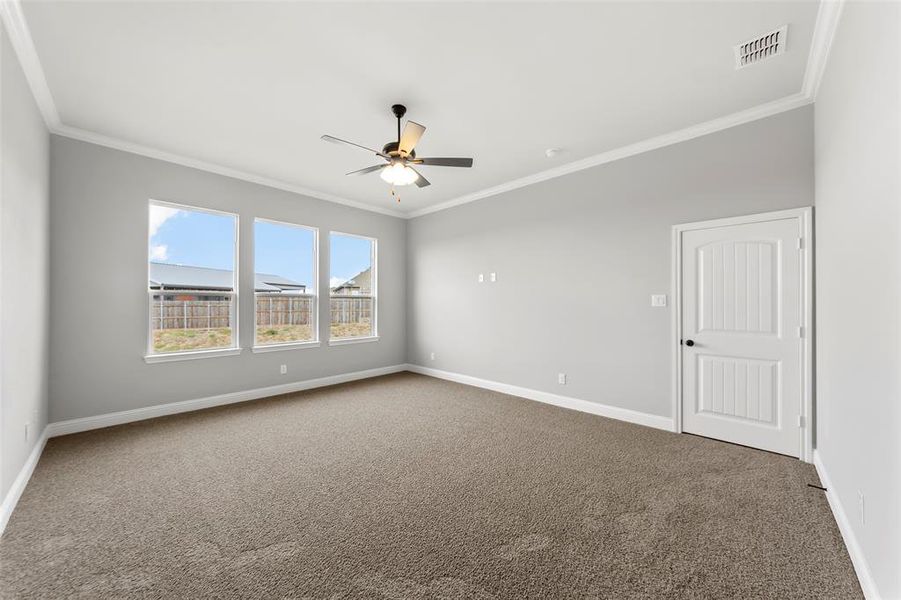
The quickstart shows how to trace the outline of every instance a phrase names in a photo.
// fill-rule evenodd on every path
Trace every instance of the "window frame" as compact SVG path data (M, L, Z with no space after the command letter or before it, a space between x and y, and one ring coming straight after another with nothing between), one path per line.
M253 258L254 284L253 294L254 298L253 341L252 352L258 353L318 347L321 345L319 327L319 286L319 247L320 243L319 228L317 227L263 217L254 217L253 240ZM257 293L255 288L256 268L256 222L260 222L309 230L313 235L312 273L311 277L314 293L302 295L312 298L311 331L314 335L312 340L267 344L259 344L257 340Z
M372 303L371 330L370 336L331 338L331 308L329 304L329 346L335 346L379 341L378 317L378 239L374 237L334 230L329 230L329 278L331 278L331 266L332 262L331 245L331 235L337 235L367 240L370 244L371 291L369 295L344 295L332 296L331 291L331 286L329 286L329 303L333 297L364 298L369 297Z
M145 275L144 279L147 293L146 298L145 313L147 320L147 336L144 360L148 363L156 363L239 355L242 351L240 340L239 306L240 298L240 275L239 271L240 243L240 215L236 213L179 203L149 199L147 203L147 211L145 255ZM232 299L229 316L232 332L232 345L228 347L163 353L153 352L153 317L151 313L154 292L162 296L163 289L155 291L150 288L150 268L151 258L149 252L151 245L149 215L152 205L234 218L233 285L231 293L223 292L217 295L229 295Z

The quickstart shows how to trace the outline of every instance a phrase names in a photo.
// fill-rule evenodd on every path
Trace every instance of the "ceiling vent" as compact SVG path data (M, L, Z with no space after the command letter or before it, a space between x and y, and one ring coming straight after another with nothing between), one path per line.
M736 69L741 69L779 55L785 53L787 38L787 25L737 45L734 48Z

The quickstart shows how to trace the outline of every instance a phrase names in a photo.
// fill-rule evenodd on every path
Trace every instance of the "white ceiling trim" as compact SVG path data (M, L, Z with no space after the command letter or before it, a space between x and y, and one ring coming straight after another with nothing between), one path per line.
M796 94L670 133L648 139L456 198L436 205L407 213L374 206L228 167L140 145L135 143L62 124L29 30L21 9L21 0L0 0L0 19L5 25L30 87L49 130L55 134L278 189L385 215L409 219L443 210L551 179L692 139L813 103L820 84L845 0L823 0L819 8L801 92Z
M651 138L515 180L409 213L410 218L418 217L562 176L654 150L757 120L809 104L813 101L800 92L793 95L726 116L695 125L684 129Z
M814 102L824 73L829 53L845 0L822 0L819 6L801 92L736 113L622 147L463 196L409 213L407 218L415 218L544 181L692 139L800 107Z
M278 180L228 167L152 148L131 142L63 124L60 119L28 26L21 8L21 0L0 0L0 19L5 26L12 45L21 65L33 95L49 131L58 135L213 173L342 205L399 218L407 218L406 213L374 206Z
M27 81L47 127L51 130L60 125L60 119L34 45L33 40L21 9L20 0L0 0L0 20L5 26L12 46L18 58Z
M801 92L814 101L824 74L829 54L844 4L844 0L823 0L820 4L817 15Z
M59 125L51 129L52 133L62 136L180 165L289 192L372 212L400 218L408 218L407 214L392 210L378 207L307 188L228 167L163 151L66 125Z

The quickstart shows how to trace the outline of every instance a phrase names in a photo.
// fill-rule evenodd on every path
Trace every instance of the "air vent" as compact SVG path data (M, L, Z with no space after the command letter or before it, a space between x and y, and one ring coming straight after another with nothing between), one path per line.
M735 68L740 69L784 53L786 48L787 36L787 25L737 45L734 47L735 59L736 63Z

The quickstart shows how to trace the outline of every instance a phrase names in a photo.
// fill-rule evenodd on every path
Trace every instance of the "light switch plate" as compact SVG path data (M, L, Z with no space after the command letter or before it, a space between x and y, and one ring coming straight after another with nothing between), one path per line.
M490 275L490 281L492 282L496 282L497 280L497 275L495 272L491 272Z
M479 275L478 273L478 282L480 283L484 282L484 274L480 273Z
M651 307L663 307L667 306L667 295L651 295Z

